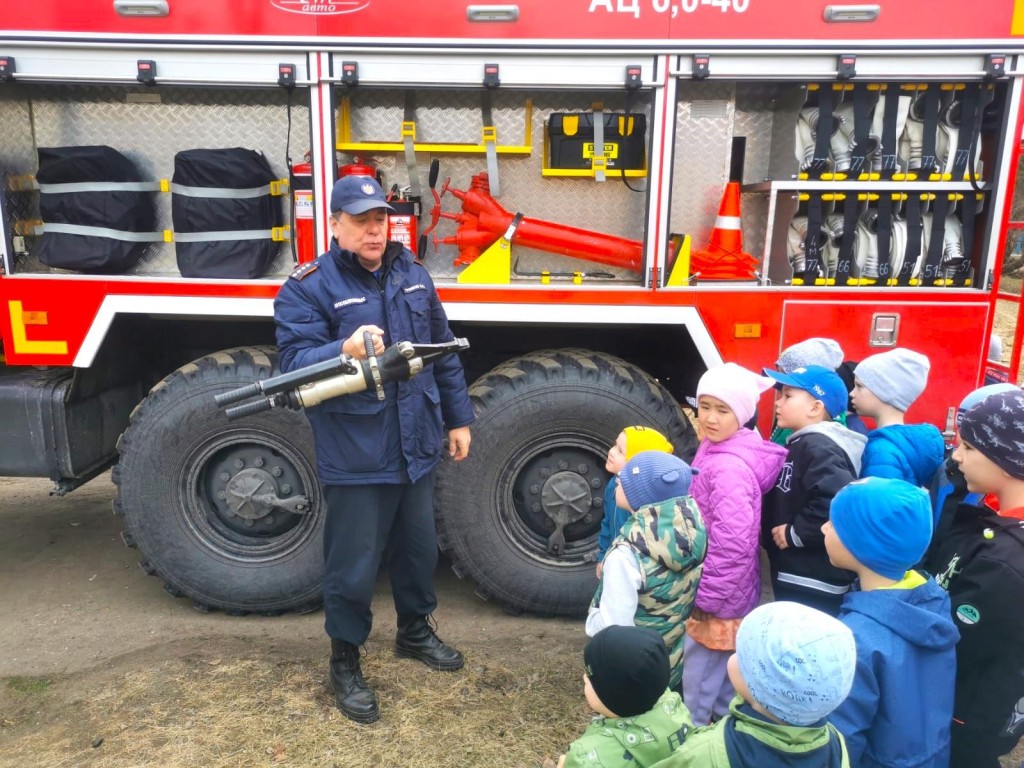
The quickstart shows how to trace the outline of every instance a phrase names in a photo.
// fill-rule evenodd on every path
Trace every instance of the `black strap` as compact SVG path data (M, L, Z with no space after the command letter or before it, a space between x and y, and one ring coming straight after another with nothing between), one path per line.
M980 184L976 179L975 156L974 147L977 141L980 141L980 136L985 110L995 98L995 88L990 84L982 84L981 88L974 126L972 133L972 141L968 156L968 164L969 180L972 187L977 193L982 191Z
M979 85L968 83L963 92L961 102L958 138L952 173L954 182L962 180L966 172L970 154L973 150L976 118L979 101Z
M821 178L822 174L827 171L834 117L833 112L833 95L830 83L819 84L818 93L818 115L815 140L814 156L811 161L808 173L811 178Z
M878 263L878 285L886 285L892 275L891 245L892 233L892 201L888 195L883 195L878 204L877 229Z
M927 86L924 95L923 136L920 173L923 180L927 180L930 175L937 172L936 147L940 101L939 87L933 84Z
M909 285L912 277L914 268L919 259L921 252L923 232L923 223L920 206L921 201L917 194L910 194L905 204L906 218L906 247L902 266L897 278L897 285Z
M978 202L974 192L965 193L960 209L961 226L963 242L963 260L949 276L955 286L964 286L973 273L973 258L974 234Z
M854 113L854 125L853 138L854 142L851 152L850 179L857 179L860 174L871 169L865 168L865 157L868 150L868 142L872 120L872 99L866 83L856 83L854 87L853 97Z
M941 277L941 263L946 213L948 208L948 199L944 193L939 193L932 204L932 218L928 251L921 277L924 285L934 285L936 280Z
M881 140L881 179L890 179L898 169L898 137L896 131L900 92L897 84L889 83L885 93L884 102L883 130Z
M854 247L857 234L857 227L859 215L859 203L856 192L851 191L845 195L843 218L844 216L843 234L839 249L835 279L837 285L846 285L851 277L858 277L854 252Z
M805 258L805 269L803 276L805 285L813 285L821 273L822 257L821 249L822 245L822 201L820 195L810 195L807 206L807 230L804 242Z
M635 91L631 89L626 90L624 109L624 132L628 137L629 133L629 128L632 102ZM620 178L628 189L635 192L642 192L643 190L639 188L635 188L630 184L626 175L626 170L623 166L620 170Z

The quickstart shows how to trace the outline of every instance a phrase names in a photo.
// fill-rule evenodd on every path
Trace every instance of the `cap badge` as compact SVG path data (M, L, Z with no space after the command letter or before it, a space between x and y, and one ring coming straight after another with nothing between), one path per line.
M373 195L375 191L373 185L367 183L363 183L360 188L363 193L367 195Z

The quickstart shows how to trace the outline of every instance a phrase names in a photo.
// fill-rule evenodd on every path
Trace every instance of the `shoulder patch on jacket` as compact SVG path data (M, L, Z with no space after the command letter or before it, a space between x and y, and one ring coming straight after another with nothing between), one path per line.
M292 272L288 277L291 279L301 280L319 268L319 262L315 260L301 265Z

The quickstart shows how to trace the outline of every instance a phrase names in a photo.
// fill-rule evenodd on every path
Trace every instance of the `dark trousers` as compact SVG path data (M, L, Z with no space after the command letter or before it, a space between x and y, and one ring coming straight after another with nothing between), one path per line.
M782 582L773 577L772 586L775 601L792 601L821 611L834 617L838 616L840 607L846 594L835 595L825 592L808 589L803 589L797 586Z
M398 614L426 616L437 607L433 579L438 557L433 502L434 472L413 483L333 486L323 486L327 511L324 532L325 579L324 586L325 630L331 638L359 645L368 637L372 622L371 602L375 583L385 550L395 606Z

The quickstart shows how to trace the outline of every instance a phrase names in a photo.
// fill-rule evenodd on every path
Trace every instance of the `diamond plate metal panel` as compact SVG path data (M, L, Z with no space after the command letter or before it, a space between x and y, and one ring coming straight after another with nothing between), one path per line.
M707 242L716 219L724 187L729 178L733 137L746 138L743 177L745 183L764 180L769 174L777 141L772 132L776 129L779 89L775 85L713 82L706 83L680 82L677 97L676 120L670 211L670 232L691 234L695 248L702 248ZM768 193L744 193L741 198L742 229L745 250L760 259L764 259L769 201Z
M0 150L0 163L35 173L37 147L105 144L114 147L134 162L145 180L172 177L175 153L186 149L242 146L264 152L275 174L282 178L288 176L285 159L288 140L288 96L284 90L159 87L148 91L118 86L44 85L22 88L11 100L15 109L8 109L7 96L0 107L0 129L17 139ZM178 276L173 244L156 244L149 247L132 274L152 276ZM290 155L299 162L309 145L309 111L301 88L292 99ZM284 243L266 278L288 275L293 264L290 248ZM171 195L156 194L158 228L171 229ZM27 271L50 271L31 257L22 268ZM286 197L281 198L282 213L287 218Z
M732 137L735 131L735 88L733 84L716 82L704 83L680 82L677 97L670 211L670 232L691 235L694 248L700 248L706 243L718 211L724 186L728 179Z
M619 179L613 177L602 183L586 178L547 178L541 176L546 124L552 112L584 112L593 109L594 93L536 92L532 96L532 153L528 156L499 155L500 204L513 213L636 240L643 240L647 182L643 177L628 180L637 191L632 191ZM479 91L436 90L416 92L417 140L423 142L479 144L482 121ZM398 141L405 99L401 91L369 91L352 97L351 132L353 141ZM610 281L640 282L637 273L545 252L513 246L513 261L519 273L584 271L611 275ZM492 117L498 130L498 144L522 144L525 139L524 109L528 94L509 90L492 94ZM486 170L485 155L436 154L440 167L438 190L449 177L453 188L466 190L473 176ZM432 243L421 257L437 281L454 280L462 268L453 266L458 254L457 245ZM402 153L344 154L343 163L356 156L379 167L386 185L408 186L408 174ZM605 110L620 112L626 107L623 93L600 94ZM433 235L443 238L455 235L457 222L442 219ZM427 153L417 153L417 170L425 186L431 158ZM461 203L451 194L444 196L442 211L452 214L461 213ZM650 123L650 105L639 98L631 106L632 114L644 113ZM538 282L537 274L513 275L514 282ZM432 202L426 199L420 227L427 226ZM553 275L552 282L572 278ZM596 275L593 280L610 280Z

